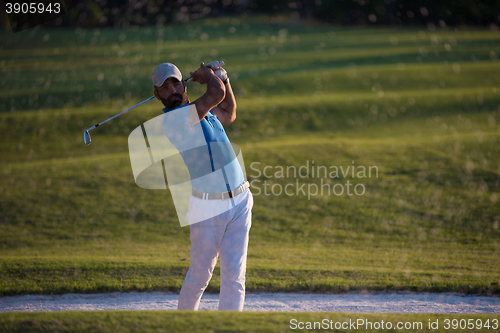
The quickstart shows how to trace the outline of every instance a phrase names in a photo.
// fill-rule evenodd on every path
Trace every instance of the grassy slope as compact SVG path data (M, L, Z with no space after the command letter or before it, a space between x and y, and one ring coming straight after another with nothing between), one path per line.
M0 56L0 148L2 152L0 194L1 225L0 236L0 294L132 290L178 290L189 265L189 229L179 227L169 191L147 191L134 185L127 149L127 137L131 130L160 112L159 102L151 102L94 131L91 147L82 145L82 130L152 95L149 73L158 62L174 61L186 74L202 61L224 58L238 101L238 120L227 128L229 137L242 147L249 179L255 181L254 194L264 181L284 186L296 179L257 177L265 166L302 166L308 162L328 166L378 166L379 178L363 179L355 177L323 179L333 185L349 182L367 186L364 196L277 196L255 195L247 280L248 290L281 290L340 291L352 289L394 289L499 293L500 149L500 70L500 38L489 31L437 31L270 26L261 22L231 22L218 26L192 26L157 29L81 31L34 31L3 35ZM302 184L320 184L321 178L299 179ZM193 96L199 96L203 90L193 84L188 87ZM208 289L218 291L218 270ZM237 32L227 33L232 25Z

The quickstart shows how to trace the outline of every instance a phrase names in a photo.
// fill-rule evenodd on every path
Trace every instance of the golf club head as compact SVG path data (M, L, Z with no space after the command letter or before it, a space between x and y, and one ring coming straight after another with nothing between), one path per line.
M85 130L83 136L83 140L85 145L87 146L91 144L91 138L89 133L88 130Z

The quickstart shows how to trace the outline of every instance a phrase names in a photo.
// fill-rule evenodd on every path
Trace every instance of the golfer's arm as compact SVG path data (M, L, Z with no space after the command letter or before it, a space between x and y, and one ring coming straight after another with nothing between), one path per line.
M225 86L225 97L223 101L214 109L213 113L223 125L231 123L236 119L236 103L234 95L229 81Z
M199 118L200 121L205 117L210 110L214 108L218 105L225 99L226 91L224 85L220 79L216 76L212 74L209 77L207 81L207 90L204 95L195 100L193 103L196 107Z

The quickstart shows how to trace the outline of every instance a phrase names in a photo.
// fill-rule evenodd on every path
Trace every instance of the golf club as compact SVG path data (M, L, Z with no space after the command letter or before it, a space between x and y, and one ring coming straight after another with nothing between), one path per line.
M89 128L84 131L83 136L83 140L85 145L88 146L91 144L91 138L89 132L91 130L103 124L108 121L113 119L124 113L128 112L130 110L155 98L155 96L153 96L145 100L130 108L123 111L108 119ZM184 82L188 82L191 81L192 77L185 79ZM221 66L225 65L226 64L222 61L221 60L220 65Z
M110 118L91 127L85 130L83 134L83 139L84 143L86 146L90 145L91 141L91 137L90 136L89 131L105 123L110 120L111 120L124 113L134 108L151 100L155 98L155 96L153 96L143 101L132 107L121 112Z

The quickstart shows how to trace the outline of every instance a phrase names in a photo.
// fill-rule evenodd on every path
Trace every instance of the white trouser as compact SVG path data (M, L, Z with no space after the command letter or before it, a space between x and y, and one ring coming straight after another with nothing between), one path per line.
M191 255L191 265L188 271L181 289L178 305L178 310L198 310L202 295L210 280L220 251L220 272L221 278L220 287L219 310L243 310L245 295L245 282L246 264L249 235L251 224L251 211L253 204L252 192L248 189L236 197L238 204L233 207L235 201L229 200L213 200L220 204L227 204L230 208L225 212L215 217L190 225ZM190 210L197 208L190 205ZM206 203L211 200L204 200Z

